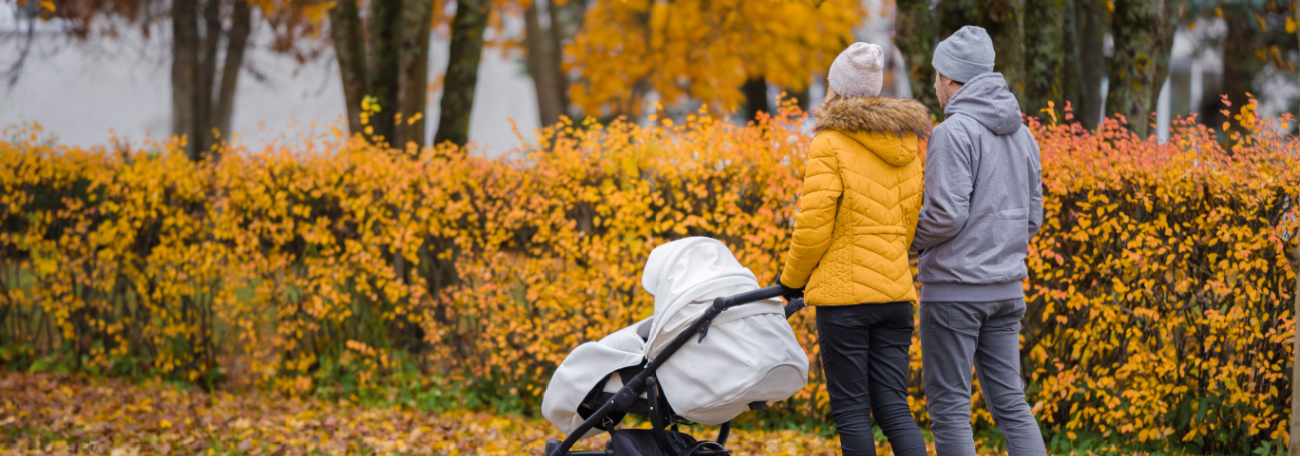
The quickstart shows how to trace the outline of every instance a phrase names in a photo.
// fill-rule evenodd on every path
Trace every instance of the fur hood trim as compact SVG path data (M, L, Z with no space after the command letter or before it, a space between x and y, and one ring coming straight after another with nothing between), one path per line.
M833 130L845 133L892 133L901 137L908 133L913 133L922 139L928 139L929 133L933 127L928 108L917 100L886 97L847 97L837 99L823 105L817 109L814 131Z

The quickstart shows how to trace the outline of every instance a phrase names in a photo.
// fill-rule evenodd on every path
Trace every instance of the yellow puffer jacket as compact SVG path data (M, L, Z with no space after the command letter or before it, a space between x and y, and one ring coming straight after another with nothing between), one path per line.
M812 305L845 305L899 301L916 302L917 297L908 261L908 250L915 232L923 188L922 160L918 159L921 139L927 138L932 125L927 108L916 100L874 97L870 98L840 98L822 106L817 114L816 133L809 152L792 242L780 283L793 288L805 287L805 300Z

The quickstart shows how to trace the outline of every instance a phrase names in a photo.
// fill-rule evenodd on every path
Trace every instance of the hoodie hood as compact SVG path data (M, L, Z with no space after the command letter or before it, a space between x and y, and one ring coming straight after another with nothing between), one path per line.
M830 130L837 131L850 137L888 163L894 166L904 166L917 158L917 149L914 141L904 141L905 136L909 133L926 140L933 125L925 105L916 100L885 97L843 97L822 105L816 112L815 132Z
M974 119L990 131L999 136L1009 135L1017 132L1022 125L1022 113L1015 97L1010 91L1005 79L1001 73L986 73L970 80L952 96L944 110L945 116L950 117L956 114L964 114Z

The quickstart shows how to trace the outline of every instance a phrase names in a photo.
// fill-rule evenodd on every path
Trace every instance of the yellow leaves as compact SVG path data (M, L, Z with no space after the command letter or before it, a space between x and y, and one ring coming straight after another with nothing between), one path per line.
M674 103L689 95L711 110L732 110L744 99L739 89L748 78L762 77L780 87L799 91L807 85L809 72L825 71L864 14L862 3L843 0L826 0L819 9L813 2L759 2L736 0L709 1L687 0L677 1L601 2L590 7L584 26L571 43L572 69L582 74L582 81L571 88L573 102L592 115L603 112L640 114L647 90L655 91L664 105Z
M650 315L653 301L640 290L639 271L651 247L685 235L720 237L764 283L779 274L809 134L798 127L803 117L792 110L754 127L736 127L701 112L680 122L657 118L652 124L567 122L543 132L537 143L499 160L482 159L460 148L426 149L413 156L375 148L362 138L338 138L298 150L268 149L229 156L218 164L190 164L172 148L154 158L0 142L0 179L7 232L0 233L0 247L27 253L24 263L0 262L0 272L32 278L32 286L0 299L20 314L50 319L53 339L105 341L101 348L84 352L87 364L105 370L158 349L144 367L172 378L201 383L221 365L246 365L248 380L286 394L309 394L327 387L316 377L327 363L347 372L363 392L382 389L403 364L396 346L423 346L420 360L445 370L447 376L536 405L550 370L575 346ZM1284 254L1300 222L1276 209L1300 187L1294 139L1272 135L1253 107L1241 107L1236 121L1257 131L1251 143L1241 139L1226 149L1201 129L1176 130L1167 147L1131 138L1117 128L1088 134L1066 125L1032 126L1043 150L1045 224L1029 249L1026 294L1033 312L1025 322L1030 401L1055 432L1096 433L1127 441L1163 442L1174 436L1191 440L1221 431L1248 441L1280 426L1294 318L1287 307L1295 278ZM830 405L816 369L809 386L784 406L792 415L825 416ZM800 315L791 322L814 363L819 358L812 318ZM35 358L45 354L29 332L11 336ZM124 298L148 312L124 313L114 303ZM386 442L415 449L425 434ZM978 427L993 425L982 407L974 415ZM925 420L923 396L909 405ZM920 370L920 350L913 350L913 370ZM1183 403L1193 416L1178 419ZM80 194L75 182L93 182Z
M311 24L320 24L325 18L330 9L334 7L337 2L331 1L321 1L323 2L308 3L300 6L301 13Z

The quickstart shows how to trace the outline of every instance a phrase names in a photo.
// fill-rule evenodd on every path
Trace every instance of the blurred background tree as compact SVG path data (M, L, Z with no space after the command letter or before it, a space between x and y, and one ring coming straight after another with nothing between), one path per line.
M1221 128L1225 120L1220 93L1234 106L1243 105L1249 92L1269 103L1295 109L1298 43L1294 0L626 0L194 0L8 0L27 24L60 20L67 35L82 41L111 39L123 33L170 34L171 133L186 136L191 157L200 158L229 133L241 72L259 79L259 70L245 59L257 30L270 32L269 49L305 65L321 56L334 56L349 130L397 145L427 143L426 111L438 103L433 142L467 143L471 116L478 96L507 97L492 87L478 87L485 51L515 59L535 98L527 105L538 126L554 124L564 117L640 117L656 102L677 115L703 107L718 112L737 112L736 121L752 120L769 109L780 91L795 97L805 108L824 91L824 73L840 50L853 41L874 40L887 48L888 75L885 95L917 97L940 119L930 63L934 45L965 24L988 28L998 50L997 64L1029 115L1042 115L1047 106L1073 106L1073 120L1094 129L1104 116L1122 114L1139 134L1150 134L1163 89L1174 88L1174 107L1163 112L1194 113L1208 126ZM6 75L12 87L29 53L20 45Z
M1095 128L1103 115L1124 114L1133 130L1147 135L1161 90L1170 74L1170 57L1177 31L1182 28L1199 51L1222 49L1223 67L1218 93L1226 94L1234 106L1244 105L1248 91L1258 94L1260 75L1272 71L1294 74L1297 49L1293 1L1251 0L897 0L897 43L906 60L912 94L938 112L932 86L933 71L929 64L934 44L964 25L980 25L989 30L997 50L997 70L1003 73L1028 114L1037 114L1051 101L1072 103L1076 119L1088 128ZM1203 97L1199 106L1191 107L1208 125L1219 126L1224 122L1218 97ZM1198 32L1198 25L1210 30Z
M1256 85L1262 74L1277 71L1293 74L1297 71L1295 56L1290 55L1300 46L1295 39L1295 4L1290 0L1191 0L1194 18L1203 22L1215 22L1223 25L1203 32L1202 36L1205 41L1222 46L1223 61L1221 94L1234 106L1239 107L1247 103L1247 92L1262 98L1270 95ZM1207 125L1217 128L1230 119L1222 113L1222 105L1216 97L1199 106L1200 116Z
M689 98L716 110L730 111L744 106L751 120L758 112L767 111L768 84L793 93L805 90L816 72L823 71L845 46L853 42L853 28L865 17L861 1L854 0L795 1L683 0L669 2L663 1L589 2L582 27L566 48L565 62L577 76L569 88L573 103L586 114L599 116L640 115L649 93L666 106Z
M433 0L397 0L370 3L368 20L363 20L357 0L339 0L330 11L330 35L340 71L350 130L397 145L413 142L420 146L424 144L424 108L427 103L429 33L433 11Z
M62 19L68 35L79 40L110 39L124 32L123 27L137 28L145 36L158 31L155 26L167 27L171 33L172 134L187 137L186 152L195 160L213 152L220 135L230 132L235 96L255 14L270 24L275 36L271 46L274 51L293 54L301 60L314 53L314 48L296 46L297 41L315 38L318 24L329 4L323 1L235 0L197 0L170 2L159 0L45 0L20 2L31 18L28 31L35 20ZM17 73L26 57L25 53L11 68L11 85L16 82Z

